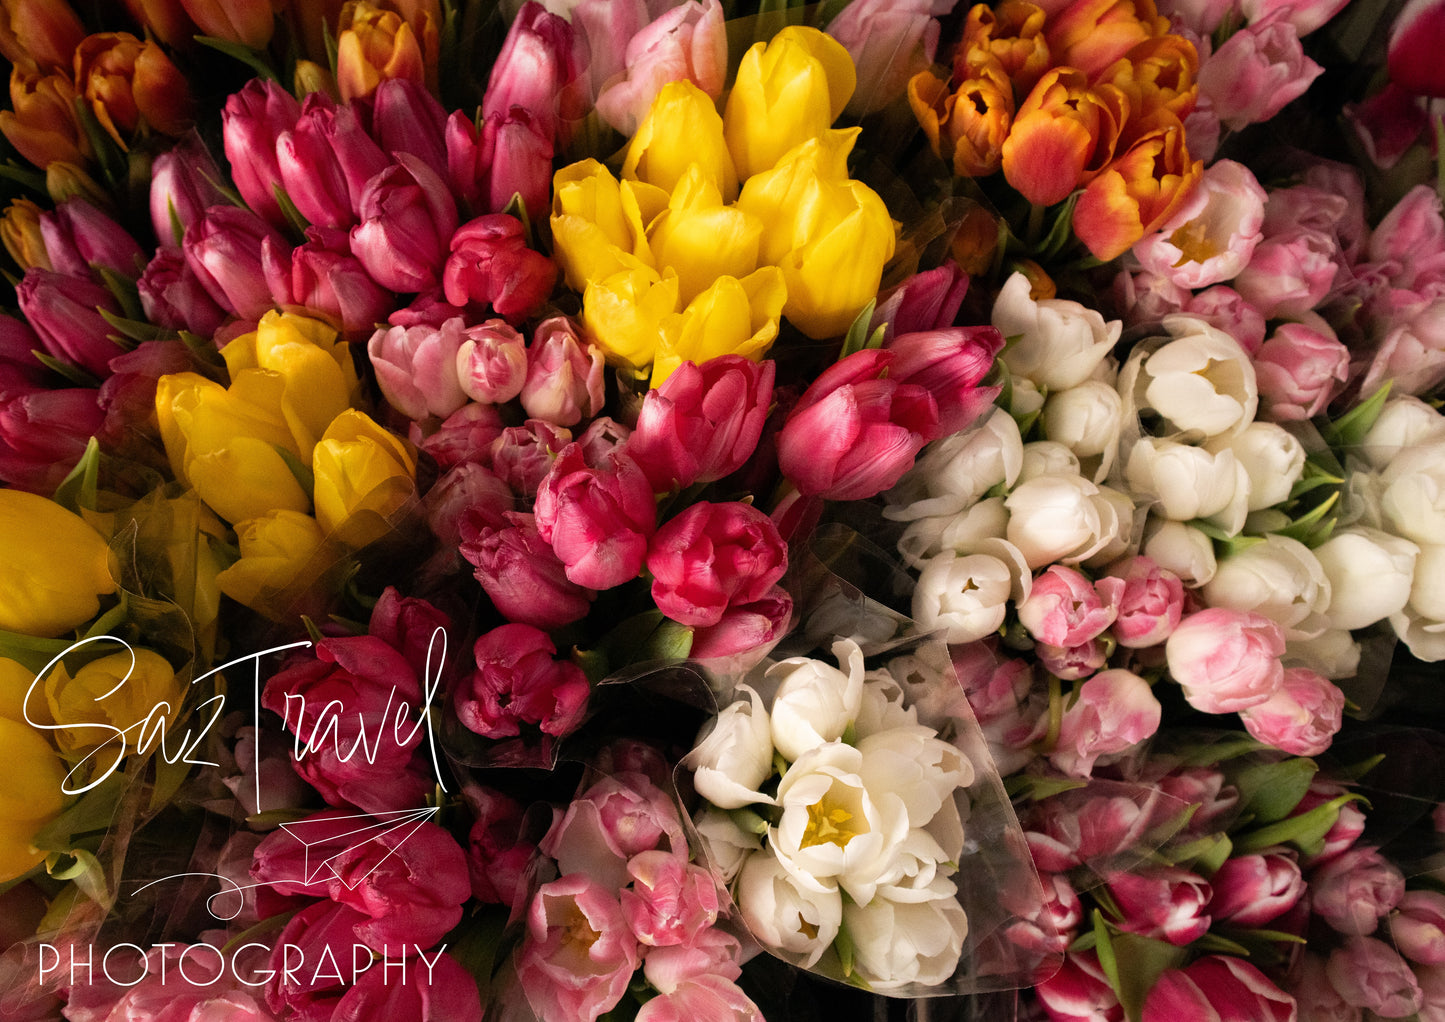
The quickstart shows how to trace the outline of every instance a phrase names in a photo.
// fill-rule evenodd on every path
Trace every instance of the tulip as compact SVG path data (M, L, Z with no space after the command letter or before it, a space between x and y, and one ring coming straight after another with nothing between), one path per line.
M1390 30L1387 59L1390 80L1395 85L1416 95L1435 96L1445 94L1445 82L1431 40L1436 39L1445 23L1445 7L1437 0L1412 0L1396 14Z
M503 431L503 423L497 407L470 402L444 421L436 431L418 441L420 448L432 457L443 470L465 462L486 463L492 444Z
M639 575L656 523L656 508L650 484L636 462L620 449L608 452L590 463L581 445L574 442L562 451L538 491L535 507L537 531L544 541L550 543L565 567L568 580L591 589L609 589Z
M185 229L203 216L207 207L226 204L226 200L219 187L224 180L222 173L199 135L192 133L182 137L174 148L156 156L151 166L150 207L151 223L160 244L165 248L180 248Z
M493 469L516 493L525 497L534 497L539 486L549 472L556 455L573 439L569 430L541 420L529 419L521 426L505 428L491 444L490 455Z
M585 617L596 594L567 578L565 567L550 545L540 537L532 515L507 512L505 523L497 527L472 523L465 514L461 520L462 540L460 552L475 568L474 574L498 611L510 621L531 625L544 629L555 629Z
M278 247L285 244L278 232L263 219L248 210L232 206L212 206L186 232L182 249L193 272L227 311L243 319L254 320L273 308L273 300L263 266L263 246L268 243Z
M297 100L274 81L256 78L228 98L222 113L223 146L237 190L253 211L270 223L280 225L285 221L273 190L282 183L276 144L282 134L293 130L302 112Z
M237 2L223 2L219 0L180 0L180 4L202 34L242 45L254 50L263 50L271 40L275 26L275 12L270 0L241 0Z
M1288 103L1303 94L1313 80L1323 73L1323 68L1305 55L1297 33L1288 21L1278 18L1248 25L1229 37L1200 67L1198 80L1201 95L1209 99L1214 113L1225 126L1233 130L1271 119Z
M1279 326L1257 351L1254 361L1262 407L1272 422L1287 422L1310 418L1322 412L1348 379L1349 351L1326 326L1322 330L1303 323L1287 323Z
M730 658L745 654L756 657L764 654L787 633L793 622L793 602L787 591L780 586L775 587L761 599L751 603L730 605L716 625L694 629L689 654L694 659Z
M1396 910L1389 918L1390 935L1397 948L1405 957L1414 962L1429 965L1445 964L1445 906L1439 893L1430 889L1409 890L1401 899Z
M457 687L454 694L458 718L469 730L492 739L519 735L522 723L538 727L543 733L562 737L578 727L585 712L590 687L581 667L569 660L556 658L557 648L544 631L530 624L508 623L485 634L474 643L473 651L477 670Z
M572 26L533 0L528 0L517 13L491 72L483 99L482 114L484 121L495 115L505 118L512 107L522 107L528 111L542 136L565 144L571 133L573 123L582 116L582 95L579 81L580 63Z
M462 225L449 239L450 249L441 278L446 297L453 304L462 305L469 301L486 302L501 316L514 323L526 318L548 298L556 281L556 267L549 258L526 245L521 222L507 214L487 214Z
M624 135L633 136L660 90L669 82L688 80L715 100L720 96L726 79L727 45L722 6L715 0L703 0L675 5L630 37L624 54L625 76L609 83L594 76L594 82L605 86L596 97L596 107L602 118Z
M390 164L386 154L367 132L352 105L335 105L324 93L308 94L291 126L279 125L275 137L275 163L280 182L299 212L311 225L330 228L350 228L356 221L356 214L366 182Z
M623 179L639 179L672 194L691 168L720 196L720 203L730 203L737 198L739 175L724 137L724 125L711 96L689 81L683 80L663 85L628 147L622 169Z
M602 412L604 397L603 358L600 350L580 337L567 317L555 317L539 324L527 353L527 375L520 392L521 403L529 418L543 420L559 426L571 427Z
M678 315L663 318L650 384L658 387L685 361L701 363L726 354L737 354L753 360L762 359L778 334L780 314L785 302L785 286L782 273L774 267L764 266L740 280L721 276Z
M84 199L74 198L60 204L51 212L41 216L39 226L51 264L49 268L74 277L91 277L97 268L109 270L124 278L133 279L138 276L145 260L138 243L115 221Z
M185 330L202 337L212 336L229 317L229 313L217 304L206 287L179 250L162 248L158 250L136 283L146 320L166 329Z
M585 86L587 99L594 102L606 82L623 71L626 51L630 41L650 20L648 5L642 0L627 0L621 4L609 0L581 0L570 8L567 16L577 36L581 54L585 55Z
M856 75L851 58L841 44L816 29L790 25L767 42L754 44L744 55L724 111L725 134L740 180L774 167L785 153L798 145L822 135L840 115L854 92Z
M290 611L293 603L328 564L321 556L325 547L323 531L312 516L293 510L275 509L237 523L236 528L240 559L217 575L216 583L221 592L235 601L275 620Z
M152 130L167 136L180 136L191 126L194 105L187 81L156 42L138 40L127 33L98 33L86 37L74 52L77 89L104 129L124 149L130 136L144 123Z
M1287 912L1297 904L1305 892L1306 885L1300 868L1291 854L1276 851L1232 856L1211 877L1212 898L1209 907L1211 916L1218 921L1239 927L1261 927Z
M857 117L883 108L902 95L910 78L933 63L939 34L938 16L949 13L952 4L922 0L900 5L871 0L849 5L827 25L828 34L844 45L856 67L857 80L863 84L849 101L848 111Z
M517 953L517 974L537 1015L552 1018L597 1018L617 1004L626 992L628 980L640 962L637 941L625 923L613 886L603 884L583 872L572 872L539 887L528 910L525 935Z
M1092 78L1129 52L1138 44L1169 32L1169 20L1158 15L1152 0L1118 3L1108 0L1085 0L1069 5L1049 19L1046 34L1052 58L1056 64L1075 67Z
M65 802L62 790L66 775L65 767L42 733L25 722L0 716L0 736L12 764L9 780L0 799L0 882L15 880L45 860L48 851L35 848L31 843L35 835L63 810Z
M719 623L729 605L753 603L767 595L787 570L787 549L770 518L748 505L739 503L715 504L699 501L661 527L652 540L647 555L647 569L653 577L651 596L664 615L685 625L707 627Z
M1008 183L1034 205L1047 206L1061 201L1076 189L1089 183L1107 167L1115 154L1115 147L1127 113L1127 99L1114 85L1090 86L1085 73L1068 67L1056 67L1044 75L1020 105L1002 147L1002 168Z
M960 432L974 422L991 404L997 393L996 388L980 388L976 385L992 370L995 356L1003 349L1003 337L993 326L952 328L894 335L884 346L895 355L890 375L900 382L922 386L934 396L940 415L939 434L944 435Z
M493 115L482 124L480 144L481 160L486 167L485 191L473 202L478 211L500 212L510 205L514 197L519 196L529 218L535 221L545 216L550 198L549 181L554 153L553 141L543 134L530 113L521 107L512 107L505 116Z
M714 183L705 179L699 165L692 164L673 193L668 208L653 221L648 234L657 264L678 275L679 301L685 306L721 277L744 278L758 268L758 252L764 225L757 217L738 207L724 205Z
M668 194L642 182L618 181L605 166L591 158L562 169L554 176L551 221L555 256L571 289L579 291L622 270L656 269L646 240L645 226L667 206Z
M42 214L41 208L29 199L20 198L12 201L6 209L0 224L0 237L10 258L24 271L34 266L46 270L55 269L49 257L41 230ZM88 277L88 267L79 275Z
M81 165L90 157L91 146L78 121L75 104L76 90L68 75L26 72L17 66L12 69L10 80L11 109L0 111L0 131L23 158L42 170L54 163Z
M1255 306L1266 319L1285 318L1302 318L1329 295L1338 271L1338 247L1334 240L1321 232L1308 229L1298 229L1261 239L1248 263L1234 279L1233 286L1245 300Z
M346 233L332 229L307 228L307 242L293 249L269 237L262 240L263 269L273 302L287 311L319 317L336 327L350 340L358 340L369 335L373 329L396 306L395 296L373 280L359 260L351 254Z
M407 78L387 78L378 84L372 97L371 132L382 152L393 155L399 152L407 152L421 160L441 177L447 175L448 161L445 140L447 113L438 100L419 83Z
M584 294L582 320L588 332L610 362L628 367L636 373L655 361L663 336L662 325L677 313L679 282L674 272L662 277L646 266L630 270L622 270L587 284Z
M864 499L893 486L910 467L923 444L937 436L938 414L936 402L923 387L895 382L888 374L894 356L883 350L865 349L828 368L806 391L787 419L777 441L780 470L804 493L836 500Z
M439 41L436 21L430 11L421 11L415 22L365 0L345 5L337 39L336 72L338 92L343 103L372 96L381 82L387 79L404 78L434 89Z
M106 415L97 403L97 391L83 388L52 389L37 387L0 394L0 480L16 488L43 495L52 494L83 456L90 438L102 432Z
M78 366L101 378L109 376L109 361L123 350L110 338L111 328L100 314L101 309L120 316L121 309L109 290L98 283L36 268L28 269L16 289L16 298L20 309L51 356Z
M351 249L374 280L394 292L415 293L440 284L449 246L457 227L456 205L444 181L424 163L408 153L397 153L391 166L369 179L358 202L359 224L351 229Z
M1165 971L1144 1000L1142 1022L1168 1022L1173 1019L1216 1017L1222 1022L1289 1022L1297 1017L1295 998L1280 990L1255 967L1237 956L1206 955L1182 970L1170 969Z
M1325 971L1329 981L1348 1005L1369 1010L1372 1014L1387 1018L1405 1018L1415 1013L1422 1006L1423 996L1420 986L1409 963L1387 943L1370 937L1355 936L1331 953Z
M724 355L701 363L684 362L660 386L647 392L629 448L658 493L678 491L699 482L708 482L727 476L741 467L756 449L771 405L775 367L770 359L758 363L738 355Z
M925 68L908 81L907 92L909 102L935 153L960 177L983 177L998 171L1002 162L1002 147L1011 127L1014 110L1013 91L1000 66L995 62L954 88Z
M316 517L323 530L351 549L359 549L392 531L392 519L415 494L416 457L411 445L382 428L362 412L350 409L336 416L314 448L311 465L315 480Z
M1191 160L1185 142L1183 125L1171 115L1163 115L1169 122L1142 136L1088 183L1074 210L1074 231L1098 260L1109 261L1124 253L1147 234L1155 230L1173 214L1195 186L1202 174L1203 160Z
M45 678L44 689L50 717L59 728L51 732L62 755L83 759L98 752L94 765L104 772L106 764L118 764L126 751L123 743L116 741L115 733L147 720L147 727L161 728L174 722L180 713L183 693L170 663L150 649L136 648L92 660L71 674L62 663Z
M474 401L499 404L509 401L520 393L527 376L528 361L524 338L502 319L492 319L466 330L455 360L457 376L463 392Z
M1090 950L1066 953L1061 969L1040 981L1035 989L1040 1000L1051 1014L1061 1018L1074 1019L1099 1018L1123 1018L1123 1010L1094 951Z
M75 51L86 35L84 26L68 3L43 0L8 0L0 8L0 54L18 68L37 69L45 73L70 70Z
M431 415L447 417L467 403L468 396L462 389L457 373L458 352L465 338L463 321L459 318L447 321L440 330L423 327L378 329L367 342L367 354L377 375L377 382L388 402L410 419L420 421Z
M1166 641L1166 654L1170 673L1183 689L1188 703L1205 713L1233 713L1266 702L1282 684L1284 671L1279 659L1284 651L1283 628L1263 615L1221 607L1203 610L1185 617Z

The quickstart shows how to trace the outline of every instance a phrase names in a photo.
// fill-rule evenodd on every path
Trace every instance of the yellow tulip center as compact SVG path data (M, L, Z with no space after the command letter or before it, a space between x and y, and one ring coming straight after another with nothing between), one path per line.
M1203 217L1190 221L1177 229L1170 235L1169 242L1181 251L1181 258L1173 265L1178 268L1191 261L1201 263L1219 254L1218 246L1209 237L1208 226Z
M847 809L832 802L826 797L808 807L808 822L799 846L803 849L826 843L833 843L842 849L859 831L849 826L855 815Z

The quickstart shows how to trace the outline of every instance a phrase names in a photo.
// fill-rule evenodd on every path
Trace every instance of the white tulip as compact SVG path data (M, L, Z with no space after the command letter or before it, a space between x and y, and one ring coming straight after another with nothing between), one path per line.
M683 759L683 765L694 771L694 786L699 794L721 809L735 809L755 803L773 804L773 800L757 790L772 773L773 748L770 718L757 692L747 685L738 685L738 691L745 696L724 707L704 728L693 748Z
M1022 461L1022 442L1016 421L1005 411L996 407L979 426L932 443L889 495L885 516L895 520L910 521L927 516L950 515L969 507L996 485L1012 486L1018 476Z
M1445 660L1445 621L1424 618L1416 614L1408 607L1404 610L1390 617L1390 623L1398 638L1405 643L1413 656L1425 662L1437 662Z
M1213 438L1204 444L1205 449L1215 453L1228 448L1244 469L1249 481L1247 509L1252 512L1274 507L1289 498L1292 488L1303 472L1306 455L1303 445L1295 436L1279 425L1270 422L1259 421L1248 424L1242 431Z
M1368 463L1377 470L1383 470L1401 450L1438 440L1445 436L1445 416L1418 397L1402 396L1389 399L1375 421L1362 439L1359 451Z
M1389 530L1423 545L1445 545L1445 441L1437 441L1400 451L1381 472L1380 508Z
M1029 567L1035 570L1056 562L1077 563L1093 555L1118 535L1120 525L1114 505L1107 497L1100 501L1100 487L1078 475L1042 475L1018 485L1004 501L1010 515L1006 538L1022 552Z
M1092 378L1077 386L1050 395L1044 406L1041 422L1045 436L1050 440L1064 444L1081 459L1100 458L1100 463L1094 479L1106 477L1116 456L1124 420L1122 399L1113 384Z
M1413 579L1408 602L1411 610L1423 618L1435 621L1445 621L1445 545L1421 545L1414 567Z
M1204 518L1215 520L1228 534L1238 533L1247 514L1248 476L1231 451L1210 452L1203 448L1144 436L1131 448L1126 465L1126 477L1135 495L1155 498L1154 509L1164 517L1180 521Z
M1037 477L1047 475L1080 475L1080 459L1066 445L1050 440L1030 442L1024 445L1022 467L1018 477L1018 484Z
M974 641L995 632L1003 622L1013 587L1013 572L1008 564L996 557L982 554L962 556L946 549L925 565L915 585L912 606L912 617L924 631L943 630L943 641L952 644Z
M842 918L842 897L836 889L819 891L801 886L769 850L748 856L738 874L735 895L743 921L756 939L767 947L800 958L796 963L803 968L811 968L838 936Z
M1420 548L1408 540L1368 527L1354 527L1334 534L1313 552L1330 582L1332 596L1328 609L1331 628L1350 630L1364 628L1401 610L1410 599Z
M951 979L958 966L968 928L967 915L952 893L952 884L940 878L928 889L931 896L921 901L900 902L877 898L866 906L849 904L844 907L843 918L854 946L854 965L860 978L876 991L896 990L910 984L933 988Z
M1152 350L1145 346L1131 355L1118 379L1127 412L1152 409L1178 430L1195 430L1207 437L1240 430L1254 419L1258 401L1257 382L1252 362L1236 340L1199 317L1183 314L1164 316L1163 325L1172 338Z
M761 833L753 833L743 829L729 812L712 805L703 805L693 816L693 821L702 844L703 851L709 865L717 871L723 883L730 884L750 854L762 848Z
M1160 566L1178 575L1187 588L1197 588L1209 583L1217 569L1212 540L1198 529L1184 522L1159 518L1151 515L1147 524L1142 552Z
M938 812L946 800L950 800L958 790L972 785L975 775L973 765L959 749L938 737L938 733L928 726L916 724L888 729L858 740L857 747L862 755L860 774L870 790L895 790L903 798L911 827L925 827Z
M1202 587L1202 594L1208 606L1260 613L1281 625L1287 638L1305 638L1323 631L1329 623L1322 615L1332 599L1330 582L1314 552L1298 541L1278 534L1271 534L1219 561L1214 577Z
M917 726L919 722L916 710L908 701L906 692L887 670L869 671L865 676L861 706L854 724L855 740L872 734L906 726Z
M1349 630L1342 628L1329 628L1315 636L1287 641L1285 659L1286 666L1300 666L1313 670L1331 680L1340 680L1354 677L1358 673L1362 650L1360 644L1354 640Z
M768 668L766 678L777 685L771 708L771 742L787 760L794 761L816 746L839 739L856 717L861 702L863 685L863 656L857 644L848 638L833 643L832 651L839 664L838 669L816 659L804 657L789 658Z
M1030 295L1031 285L1023 274L1015 273L1006 281L995 300L992 313L992 324L1007 338L1015 338L1000 355L1014 377L1023 377L1050 391L1064 390L1078 385L1090 377L1118 341L1122 328L1120 320L1106 322L1099 313L1077 302L1057 299L1034 300Z

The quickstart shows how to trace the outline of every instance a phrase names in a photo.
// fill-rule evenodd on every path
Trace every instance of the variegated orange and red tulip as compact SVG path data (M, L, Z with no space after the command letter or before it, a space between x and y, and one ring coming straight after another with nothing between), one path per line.
M909 81L908 90L909 102L934 151L961 177L982 177L996 172L1001 166L1003 145L1013 121L1013 89L1000 63L985 51L978 51L984 65L982 72L965 80L954 89L929 71L921 72Z
M1153 0L1076 0L1050 18L1045 32L1054 63L1079 69L1093 81L1106 69L1141 42L1169 33L1169 20L1158 14Z
M1018 97L1026 96L1052 63L1049 46L1044 33L1046 17L1043 9L1027 0L1006 0L995 7L979 3L969 11L960 43L955 52L953 69L955 83L977 76L981 50L997 60L1012 83Z
M1021 105L1002 147L1002 168L1009 185L1038 207L1056 204L1101 173L1113 158L1120 132L1129 113L1127 95L1112 85L1091 86L1084 72L1068 67L1055 67L1045 74Z
M1104 72L1099 80L1117 87L1129 97L1129 118L1119 143L1120 148L1126 148L1145 134L1172 119L1183 120L1194 110L1198 96L1197 76L1200 58L1194 44L1180 35L1167 34L1141 43Z
M1171 113L1162 110L1158 116L1163 123L1147 132L1088 184L1074 209L1073 230L1096 258L1107 261L1121 255L1146 234L1155 230L1169 218L1198 183L1204 161L1190 158L1183 126Z

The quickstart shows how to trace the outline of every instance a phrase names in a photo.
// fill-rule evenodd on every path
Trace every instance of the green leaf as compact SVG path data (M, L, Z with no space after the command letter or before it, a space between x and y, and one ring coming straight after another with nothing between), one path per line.
M1219 833L1210 833L1160 851L1159 857L1169 865L1189 864L1197 872L1207 876L1215 872L1225 859L1229 857L1231 843L1227 835Z
M1196 941L1194 945L1200 951L1225 954L1240 957L1249 957L1250 951L1248 947L1225 937L1216 932L1210 932L1205 934Z
M304 492L309 495L313 493L315 484L314 474L309 466L302 462L296 454L282 446L273 444L273 448L284 462Z
M1371 396L1337 419L1324 423L1320 430L1327 441L1334 447L1349 447L1358 446L1377 420L1388 398L1393 381L1385 381Z
M42 194L47 192L45 175L31 168L26 168L21 166L13 160L7 160L0 168L0 178L11 180L34 192Z
M298 209L289 195L278 181L273 186L273 194L282 213L291 227L298 237L304 237L306 231L310 224L304 215Z
M1164 971L1183 966L1188 953L1186 949L1158 940L1131 933L1119 933L1113 937L1112 952L1116 960L1117 985L1115 991L1128 1018L1135 1021L1140 1018L1145 1000Z
M868 346L869 326L876 307L876 299L869 302L859 313L847 331L839 357L840 361Z
M194 37L196 42L233 58L255 71L258 76L266 80L279 82L280 80L275 70L260 51L254 50L242 44L216 37L199 35Z
M1346 794L1301 814L1234 837L1236 852L1249 853L1280 844L1293 844L1306 855L1317 854L1323 847L1325 837L1338 818L1339 809L1351 801L1364 801L1363 797L1356 794Z
M62 376L77 386L89 389L94 389L99 387L101 381L87 370L73 363L54 357L43 351L33 350L32 353L43 365Z
M507 911L500 908L485 908L467 918L447 935L445 943L448 953L466 969L478 986L482 1005L489 1002L492 979L500 956L505 947L504 935L507 928Z
M125 317L131 320L143 321L145 316L135 281L117 272L112 268L93 263L90 268L99 275L107 288L120 304ZM121 345L129 350L135 345Z
M1316 546L1325 541L1334 527L1335 519L1325 517L1339 500L1340 494L1338 490L1305 514L1295 518L1288 527L1276 530L1278 534L1292 538L1309 546Z
M143 320L129 319L103 309L97 309L99 313L108 325L130 340L140 342L174 338L178 333L174 330L161 327Z
M120 798L130 783L130 778L120 773L114 773L95 787L81 795L77 801L39 831L31 840L39 850L60 852L71 848L78 836L107 830L113 821Z
M100 904L105 904L108 898L103 867L94 854L84 849L73 849L68 851L56 853L46 859L46 870L52 878L64 881L73 881L88 898ZM66 862L67 857L72 861Z
M1047 234L1036 249L1037 256L1042 261L1046 262L1057 256L1067 244L1073 240L1072 221L1075 207L1083 190L1074 192L1056 208L1054 219Z
M1180 764L1183 766L1197 766L1223 763L1247 754L1269 748L1246 734L1229 735L1221 741L1201 743L1194 751L1187 754Z
M654 631L644 651L643 659L684 659L690 651L693 639L693 629L676 621L664 620L660 626Z
M854 970L855 946L845 925L841 926L834 941L833 948L837 955L845 977L852 977Z
M1305 795L1319 767L1313 760L1295 757L1275 762L1264 762L1241 765L1228 771L1231 782L1240 791L1240 810L1252 814L1260 823L1274 823L1287 817Z
M1092 915L1093 927L1096 943L1096 953L1110 988L1118 995L1120 988L1120 982L1118 964L1107 923L1101 911L1095 908Z
M1011 799L1021 797L1036 801L1042 800L1064 792L1085 787L1088 782L1082 779L1028 775L1015 775L1005 779L1005 789Z
M83 509L96 510L100 453L98 441L93 437L88 440L85 451L78 463L67 475L57 488L53 496L54 501L72 512L78 513Z

